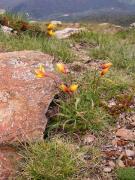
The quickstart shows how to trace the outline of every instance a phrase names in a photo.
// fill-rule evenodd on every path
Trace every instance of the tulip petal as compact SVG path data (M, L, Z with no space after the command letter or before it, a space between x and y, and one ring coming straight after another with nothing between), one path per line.
M47 29L50 30L54 30L56 27L56 25L51 23L49 25L48 23Z
M55 36L55 32L53 30L49 30L48 33L48 34L50 37Z
M78 85L76 84L74 84L69 87L69 88L71 92L73 92L77 91L78 87Z
M61 73L65 73L64 74L68 73L68 71L67 67L63 64L61 63L57 63L56 66L56 70Z
M101 66L101 70L102 69L110 68L112 65L112 63L105 63L107 64L102 64Z
M100 73L100 76L104 76L109 70L109 68L105 68L107 69L103 69Z
M66 85L62 84L58 87L64 92L67 93L69 92L69 89Z
M38 67L40 68L35 70L35 74L37 78L42 78L46 76L45 69L46 68L42 65L41 65Z

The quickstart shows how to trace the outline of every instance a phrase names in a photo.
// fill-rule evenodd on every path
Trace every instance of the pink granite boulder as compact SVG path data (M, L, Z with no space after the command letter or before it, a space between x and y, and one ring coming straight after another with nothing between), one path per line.
M40 52L30 51L21 51L19 52L14 52L0 53L0 160L1 161L0 168L0 176L1 174L10 174L10 162L8 156L8 151L6 151L6 157L4 152L1 148L6 145L7 147L11 144L15 144L19 142L23 142L34 141L43 139L43 135L47 123L47 119L45 115L52 100L57 93L56 82L60 80L54 72L52 63L53 57L49 55ZM44 64L47 70L53 77L53 79L45 77L39 79L35 77L34 71L40 64ZM8 171L2 168L6 166ZM3 180L5 176L3 175Z

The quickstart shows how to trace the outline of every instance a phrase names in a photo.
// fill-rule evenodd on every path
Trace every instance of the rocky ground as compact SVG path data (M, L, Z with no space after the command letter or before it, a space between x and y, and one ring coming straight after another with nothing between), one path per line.
M130 99L127 94L123 94L123 97L122 101L118 101L118 100L114 98L109 101L108 101L106 105L109 109L113 113L117 112L116 121L117 122L114 127L110 127L109 132L106 132L102 133L98 136L97 137L92 134L87 133L86 135L82 137L82 145L85 146L93 146L98 147L101 151L101 160L99 164L95 165L96 167L97 165L97 177L92 177L96 175L94 175L90 178L87 179L105 179L109 180L117 178L115 176L114 170L117 168L131 167L135 167L135 110L135 98L133 95ZM87 52L88 47L86 44L80 43L79 44L71 45L72 48L77 57L77 61L72 64L71 66L75 70L77 69L74 67L80 67L79 71L79 73L81 68L83 72L84 71L89 68L98 68L100 64L103 64L103 61L98 59L91 59L88 55L88 50ZM88 160L86 161L91 161L91 154L85 154L84 159ZM125 112L124 109L125 107L129 107L129 112ZM93 47L93 45L92 44L89 48Z

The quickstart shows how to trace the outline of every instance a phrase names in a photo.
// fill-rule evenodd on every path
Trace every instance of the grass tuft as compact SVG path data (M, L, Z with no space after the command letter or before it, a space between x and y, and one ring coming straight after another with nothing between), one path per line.
M55 58L63 60L64 63L71 62L72 62L74 56L72 52L69 47L69 45L68 43L64 41L58 40L54 38L51 39L46 37L45 35L44 37L41 35L36 36L32 36L28 33L25 33L19 36L10 36L4 35L1 31L0 34L0 44L5 47L8 51L21 50L36 50L41 51L45 53L49 53L49 54L54 56Z
M49 128L50 131L59 130L64 130L65 132L72 133L84 133L88 130L90 130L94 132L97 132L104 129L108 123L111 118L107 112L100 105L101 86L102 84L100 82L97 88L93 87L95 85L94 76L95 72L87 72L85 75L78 80L78 84L80 85L79 90L77 93L72 96L70 96L65 102L65 99L60 101L59 108L59 112L57 116L53 119L52 119L50 123Z
M134 169L130 167L128 168L119 168L116 172L118 180L134 180L135 178L135 169Z
M76 146L72 145L71 143L59 138L56 138L52 140L47 142L36 143L27 148L24 155L25 159L25 163L21 164L21 168L23 171L19 178L24 179L45 180L59 180L74 179L77 175L81 168L83 163L79 158L79 151L78 151Z

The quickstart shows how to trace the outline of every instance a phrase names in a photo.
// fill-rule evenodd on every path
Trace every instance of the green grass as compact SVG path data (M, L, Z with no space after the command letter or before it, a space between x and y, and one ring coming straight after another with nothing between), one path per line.
M1 31L0 33L0 44L5 47L8 51L23 50L34 50L41 51L45 53L49 53L49 54L54 56L57 59L63 60L64 63L71 62L72 62L74 56L72 52L69 47L69 45L67 42L55 39L56 38L49 38L45 37L38 35L40 36L32 36L28 33L23 34L19 36L12 36L4 35Z
M97 88L93 87L96 85L97 81L94 80L94 76L95 72L91 72L89 71L83 76L79 79L77 81L78 85L79 83L79 88L78 92L65 101L66 100L61 100L59 106L59 114L55 118L51 120L49 127L48 126L49 131L62 130L69 133L84 133L88 130L90 131L97 132L102 130L107 127L108 123L112 120L111 116L108 113L101 105L102 97L103 96L105 101L106 100L111 99L115 95L119 93L123 90L127 90L127 87L125 82L120 82L122 83L117 84L118 80L118 78L116 82L113 76L112 77L110 76L105 78L101 78L99 79ZM96 76L98 79L98 74Z
M97 33L90 31L86 31L82 32L76 35L73 35L72 38L71 38L74 43L77 43L75 42L79 43L84 42L82 43L87 43L89 45L93 44L94 45L98 45L99 41L99 39L100 35Z
M131 75L127 74L124 70L118 70L112 67L112 68L108 74L103 78L101 82L101 86L99 87L100 91L100 95L101 94L105 95L102 97L106 100L108 100L117 96L118 95L122 94L128 92L126 93L132 94L134 91L135 87L134 83L134 79Z
M49 38L47 35L46 30L43 31L41 27L44 23L30 24L28 22L23 16L24 15L7 13L3 15L0 15L0 19L4 17L5 17L6 20L3 21L8 22L9 22L9 26L18 31L19 35L6 35L1 32L0 33L0 46L5 47L5 48L7 51L24 50L35 50L44 52L54 56L56 60L57 59L61 60L65 63L68 63L73 61L74 55L70 49L70 45L68 41L63 40L59 40L55 38ZM27 26L27 31L25 32L21 32L20 29L23 24Z
M114 71L116 70L110 70L110 72L104 77L99 79L98 85L96 90L92 88L96 83L97 82L93 82L94 74L94 72L88 72L82 77L77 81L80 86L78 92L65 101L66 100L61 100L59 106L59 113L56 118L51 119L50 123L49 124L48 131L53 132L51 131L56 131L64 130L64 131L72 134L73 133L77 133L82 134L89 130L90 131L96 133L108 127L111 122L113 122L113 117L107 112L105 107L103 105L102 107L102 102L106 102L107 104L108 100L109 100L122 94L127 94L132 95L135 87L134 86L134 80L127 75L126 74L125 76L123 71L117 72ZM98 78L98 73L97 76Z
M128 167L130 168L121 168L116 171L117 177L118 180L134 180L135 178L135 169Z
M79 151L76 146L72 144L68 141L66 141L60 138L55 138L50 141L46 142L36 143L31 145L25 150L25 154L22 155L25 157L25 163L20 166L23 171L21 175L16 179L20 179L25 180L27 179L40 180L61 180L74 179L77 175L81 169L82 165L84 165L84 164L80 157L79 152Z
M27 21L26 15L22 13L13 13L15 14L8 12L5 13L0 15L0 17L6 17L11 21L17 21L15 22L20 21Z
M134 72L135 66L135 62L134 64L135 58L134 37L135 31L131 29L132 30L126 30L113 35L111 34L103 34L103 33L88 31L80 33L78 36L73 36L72 40L74 41L72 42L83 42L89 45L92 44L96 46L97 47L91 48L87 48L89 51L89 56L94 58L95 59L100 59L112 62L115 68L119 69L123 69L129 72Z

